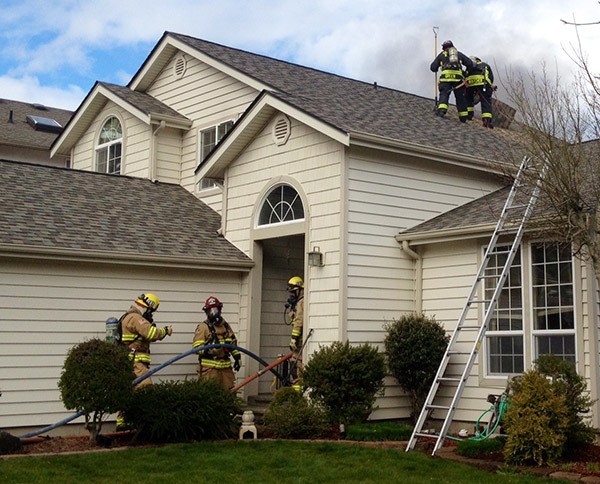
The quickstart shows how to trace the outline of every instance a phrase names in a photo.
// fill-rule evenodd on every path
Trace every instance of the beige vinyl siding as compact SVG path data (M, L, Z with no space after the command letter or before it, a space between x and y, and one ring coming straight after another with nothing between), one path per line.
M226 238L252 257L249 234L255 223L253 216L263 194L272 181L281 177L293 180L299 185L307 200L307 204L304 208L305 217L311 221L306 240L306 249L319 246L325 257L325 267L308 268L308 272L304 274L306 291L305 296L305 314L310 314L310 321L305 321L305 326L316 330L308 348L309 354L321 344L328 344L338 339L338 328L340 324L340 307L341 271L340 267L341 211L341 187L343 147L336 142L292 118L291 136L285 145L276 146L271 135L271 123L252 141L244 151L229 167L226 175L227 199Z
M181 131L177 129L167 128L159 131L156 137L155 144L156 173L154 177L162 182L168 183L179 184L181 176Z
M116 115L123 124L122 174L139 177L148 177L151 135L150 127L127 111L122 109L110 100L98 115L75 145L73 151L72 168L82 170L95 171L95 149L101 125L112 115Z
M223 190L220 188L212 188L210 189L204 190L196 192L196 196L206 204L221 215L223 203Z
M415 262L402 251L394 236L401 231L481 196L498 187L493 180L468 170L429 162L399 155L376 153L354 148L349 154L348 197L348 287L347 338L354 343L371 343L383 348L385 335L384 324L404 314L415 310ZM398 389L387 388L385 397L378 400L378 408L391 411L395 404L403 417L408 416L407 400L397 398ZM386 418L387 413L377 410L372 418Z
M210 66L205 63L186 54L187 68L183 77L177 78L173 73L174 60L181 53L176 53L171 61L165 67L148 91L150 95L163 102L184 116L193 121L193 127L182 135L181 168L181 175L180 184L193 193L195 180L194 171L200 162L198 152L198 130L230 119L237 120L258 94L256 90Z
M475 279L480 261L479 252L484 241L474 239L461 241L436 244L422 248L423 262L423 309L425 314L433 317L442 324L449 335L453 331ZM480 358L475 361L453 421L474 421L489 405L486 400L488 393L501 393L506 383L506 378L488 379L487 387L480 380L480 366L483 362ZM471 340L460 344L459 348L470 351L473 345L473 332L462 332ZM479 324L476 309L469 312L466 324ZM444 389L444 394L451 395L452 389Z
M224 317L231 323L243 346L247 331L239 329L241 277L239 273L225 272L160 269L80 263L68 261L2 260L0 267L0 312L2 319L0 330L0 428L36 426L52 424L74 413L66 410L61 402L57 384L67 352L73 345L94 337L105 338L105 320L111 316L119 317L142 292L154 292L162 300L155 319L158 326L173 325L173 337L152 344L152 363L153 367L191 348L195 327L203 318L202 306L205 299L212 294L217 295L224 304ZM157 373L155 381L177 379L196 378L196 355L190 355Z

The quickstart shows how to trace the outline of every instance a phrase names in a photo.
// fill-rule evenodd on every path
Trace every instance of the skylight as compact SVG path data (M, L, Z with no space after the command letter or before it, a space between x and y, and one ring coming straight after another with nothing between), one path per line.
M42 116L27 115L26 119L29 125L33 127L37 131L41 131L54 133L58 133L62 132L63 127L55 120L51 118L41 117Z

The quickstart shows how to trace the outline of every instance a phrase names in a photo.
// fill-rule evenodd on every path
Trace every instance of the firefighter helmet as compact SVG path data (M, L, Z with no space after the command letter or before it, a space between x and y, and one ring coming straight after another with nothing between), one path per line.
M143 307L148 309L152 312L156 310L159 306L160 302L157 296L151 293L146 293L141 295L136 299L135 303Z
M298 276L293 276L288 282L288 291L291 291L299 289L303 289L303 282L302 278Z
M443 42L442 47L443 50L446 50L447 48L454 47L453 42L451 40L447 40Z
M222 309L223 305L219 300L219 299L213 296L209 296L206 300L203 309L205 312L215 307L219 309L220 310Z

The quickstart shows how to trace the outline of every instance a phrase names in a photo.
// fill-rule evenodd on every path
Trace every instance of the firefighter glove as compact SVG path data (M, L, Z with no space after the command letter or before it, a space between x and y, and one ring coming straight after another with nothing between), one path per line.
M296 337L292 337L289 344L289 348L293 351L297 351L298 349L298 342Z
M238 356L236 357L234 357L234 361L233 368L235 372L238 372L240 369L241 365L240 361L240 357Z
M167 336L171 336L173 332L172 326L165 326L164 329L165 333Z

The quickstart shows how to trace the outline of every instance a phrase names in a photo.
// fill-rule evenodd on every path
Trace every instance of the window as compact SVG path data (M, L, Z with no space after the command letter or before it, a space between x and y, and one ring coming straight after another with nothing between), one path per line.
M506 281L502 289L495 309L492 314L486 334L488 374L505 374L522 373L524 369L524 347L521 260L520 249L515 256ZM486 276L500 276L508 256L506 252L511 246L497 246L492 254L485 272ZM490 301L496 288L497 278L485 278L485 299Z
M533 326L533 331L535 350L534 359L540 355L550 353L569 361L575 362L575 339L572 260L569 247L563 244L537 244L532 246Z
M203 178L197 183L196 188L197 186L197 191L201 191L208 190L215 188L221 188L222 186L223 181L222 179L210 178L206 177L208 178Z
M526 335L530 335L533 346L528 361L535 361L540 355L550 353L572 362L576 362L573 274L573 265L571 252L568 245L551 242L531 244L531 269L528 286L531 287L531 311L525 311L523 305L523 277L521 251L517 253L486 332L486 351L487 373L492 376L521 373L525 370L525 356L529 350L524 343ZM498 246L489 262L485 274L499 276L508 255L500 253L510 248ZM490 278L485 281L485 299L489 300L494 292L497 279Z
M267 197L261 209L259 216L258 225L266 225L304 219L304 213L301 198L295 189L288 185L280 185L273 189Z
M231 129L233 127L234 121L230 120L200 131L200 161L204 160L212 150Z
M122 129L121 124L116 117L110 117L104 124L100 133L96 150L96 164L98 172L112 174L121 174L122 144Z

